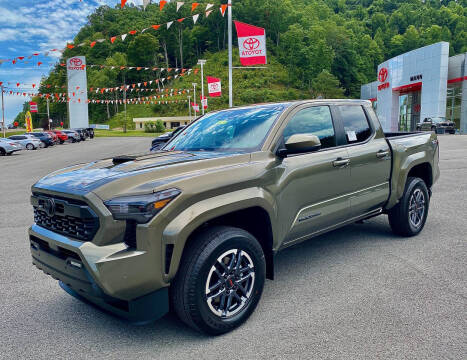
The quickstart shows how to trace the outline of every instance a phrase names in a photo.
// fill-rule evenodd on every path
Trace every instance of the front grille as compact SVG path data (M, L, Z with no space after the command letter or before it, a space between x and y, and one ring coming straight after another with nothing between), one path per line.
M78 202L75 200L39 195L33 195L31 201L34 207L34 220L36 224L47 229L60 234L84 241L91 241L99 228L99 220L96 214L91 210L89 206L84 203ZM52 216L46 212L45 205L49 198L54 200L54 212Z

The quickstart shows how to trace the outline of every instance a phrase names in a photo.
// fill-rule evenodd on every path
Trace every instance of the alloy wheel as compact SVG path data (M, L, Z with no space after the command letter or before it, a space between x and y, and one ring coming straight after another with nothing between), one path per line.
M222 318L228 318L233 316L245 308L251 297L255 279L255 271L253 262L247 251L236 249L231 249L219 256L209 272L207 278L205 291L207 304L210 310L216 315Z
M418 228L422 223L425 212L425 196L421 190L417 188L412 194L409 201L409 221L413 227Z

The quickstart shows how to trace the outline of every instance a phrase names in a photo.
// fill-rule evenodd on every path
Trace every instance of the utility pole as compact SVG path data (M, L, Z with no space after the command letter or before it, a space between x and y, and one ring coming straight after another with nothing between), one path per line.
M191 96L188 96L188 101L189 117L189 121L191 124Z
M201 67L201 101L202 115L204 115L204 107L203 103L204 99L204 73L203 69L204 65L206 62L206 60L198 60L198 65L202 66Z
M196 104L196 87L197 83L192 83L194 90L194 96L193 94L194 99L193 103ZM194 117L196 120L196 110L194 107Z
M49 108L49 98L47 98L47 116L49 131L51 130L51 123Z
M6 135L5 123L4 108L4 88L2 84L0 87L1 91L2 103L2 120L3 136L5 139Z
M229 76L229 107L233 107L233 100L232 67L232 0L228 0L228 34L228 54Z

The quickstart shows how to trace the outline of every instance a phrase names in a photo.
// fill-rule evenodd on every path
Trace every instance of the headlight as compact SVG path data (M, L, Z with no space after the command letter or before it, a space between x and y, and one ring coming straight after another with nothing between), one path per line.
M173 199L180 194L181 191L175 188L170 189L151 194L144 195L126 196L119 197L109 200L104 203L112 214L115 220L133 220L139 223L146 223L150 220L168 204Z

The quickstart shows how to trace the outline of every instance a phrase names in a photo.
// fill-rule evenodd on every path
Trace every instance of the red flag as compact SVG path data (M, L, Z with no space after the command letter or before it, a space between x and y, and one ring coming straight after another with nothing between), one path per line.
M42 63L43 62L38 62L38 66L40 66Z
M111 43L113 44L116 39L116 36L114 36L110 38Z
M71 44L67 44L67 48L72 49L75 47L75 46Z
M162 0L161 0L159 4L160 6L160 10L162 11L167 2L168 1Z
M266 42L265 29L237 21L234 21L237 33L241 65L246 66L260 64L267 64L266 51Z
M92 48L96 45L96 41L94 41L90 43L91 48Z
M154 30L158 30L159 29L161 25L152 25L152 27Z
M128 34L135 35L137 32L137 30L133 30L128 32L130 33Z
M177 20L179 23L182 23L185 18L181 18Z
M124 7L127 0L121 0L121 8L123 8Z
M222 95L221 90L221 80L218 78L207 76L208 88L208 92L210 97L218 97Z
M193 12L199 4L200 3L195 3L197 2L193 3L192 2L191 12Z

